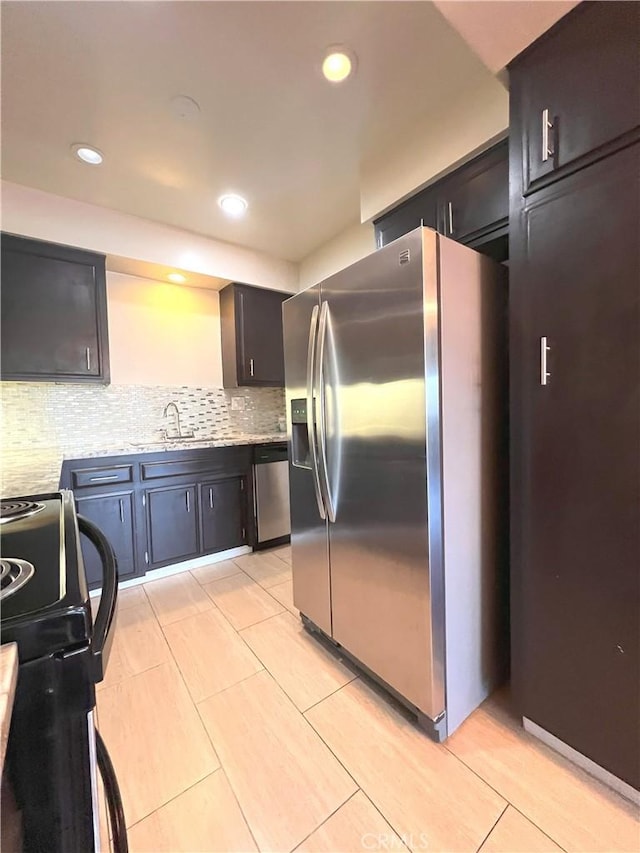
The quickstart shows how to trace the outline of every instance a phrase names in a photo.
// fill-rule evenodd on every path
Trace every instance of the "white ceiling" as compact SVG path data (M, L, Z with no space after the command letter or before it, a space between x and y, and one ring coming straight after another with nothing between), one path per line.
M434 122L467 87L492 75L430 2L162 2L6 2L2 4L2 171L4 179L151 219L297 261L359 218L359 171L362 160L386 149L420 119L432 114ZM335 43L347 44L359 56L356 76L341 86L329 86L318 73L324 49ZM218 195L229 190L240 192L250 200L249 214L242 221L228 221L216 206ZM104 151L105 163L96 169L73 159L70 145L87 141ZM179 119L170 111L169 100L180 93L196 99L202 110L196 120Z

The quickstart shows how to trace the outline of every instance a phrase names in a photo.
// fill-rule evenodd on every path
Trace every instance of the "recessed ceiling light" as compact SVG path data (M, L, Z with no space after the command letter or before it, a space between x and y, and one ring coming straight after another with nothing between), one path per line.
M322 71L326 79L333 83L338 83L344 81L352 72L355 68L355 55L351 52L342 47L333 47L328 49L322 64Z
M225 194L219 198L218 203L222 210L231 217L240 217L246 212L248 205L247 201L242 197L236 194Z
M187 277L179 273L172 273L167 276L169 281L180 284L187 282Z
M100 165L103 161L103 154L97 149L85 144L75 144L71 147L73 152L77 158L88 164L95 165Z

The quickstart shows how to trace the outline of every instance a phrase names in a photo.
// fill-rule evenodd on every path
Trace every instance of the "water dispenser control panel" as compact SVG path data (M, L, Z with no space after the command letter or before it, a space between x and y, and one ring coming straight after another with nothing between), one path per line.
M311 464L308 427L307 420L307 402L305 398L300 398L291 400L292 442L292 464L297 467L311 469Z

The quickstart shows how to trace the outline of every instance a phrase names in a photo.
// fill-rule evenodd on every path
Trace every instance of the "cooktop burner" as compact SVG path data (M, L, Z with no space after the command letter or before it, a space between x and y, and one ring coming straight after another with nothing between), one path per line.
M23 519L40 512L46 508L44 504L31 501L15 500L5 500L0 502L0 524L2 524L19 519Z
M30 563L23 560L11 558L0 559L0 600L3 600L16 592L28 582L35 573L35 567Z

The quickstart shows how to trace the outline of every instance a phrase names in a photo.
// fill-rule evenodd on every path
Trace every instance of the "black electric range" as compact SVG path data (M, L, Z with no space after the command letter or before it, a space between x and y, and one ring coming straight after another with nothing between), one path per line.
M62 492L3 501L0 505L1 589L1 642L17 642L21 663L49 654L87 645L91 642L92 622L90 605L79 542L79 535L72 493Z
M17 642L19 666L5 770L20 819L24 851L36 853L91 853L110 843L100 835L97 773L102 776L115 851L127 851L126 832L117 781L108 753L94 723L95 684L103 679L112 639L117 597L117 567L113 551L101 531L87 520L77 516L72 491L13 498L0 501L0 636L2 643ZM104 568L103 589L97 613L93 620L85 576L81 545L97 549Z

